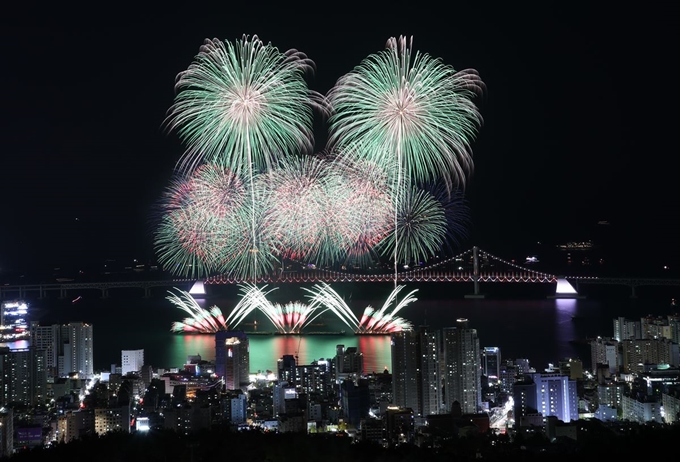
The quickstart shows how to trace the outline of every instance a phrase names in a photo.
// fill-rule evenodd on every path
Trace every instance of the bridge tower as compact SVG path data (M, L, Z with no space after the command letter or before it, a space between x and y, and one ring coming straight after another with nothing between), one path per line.
M481 299L486 297L480 293L479 282L480 274L479 253L479 249L476 245L473 248L473 273L474 293L465 295L465 298Z

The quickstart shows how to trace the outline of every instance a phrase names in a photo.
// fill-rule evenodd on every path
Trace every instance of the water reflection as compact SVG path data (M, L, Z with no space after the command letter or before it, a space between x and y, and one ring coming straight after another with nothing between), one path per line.
M555 325L556 339L559 351L564 351L569 350L569 342L577 339L575 323L577 320L577 299L555 299L555 316L556 314Z
M386 367L391 370L391 359L390 340L389 336L320 335L300 336L270 335L253 335L249 337L250 349L250 367L252 372L269 370L276 371L277 360L284 355L296 355L298 364L310 364L313 360L326 359L331 359L335 356L337 344L347 347L357 347L364 356L364 372L382 372ZM214 361L215 357L214 335L207 335L187 334L185 335L173 335L168 355L173 367L180 367L186 363L188 355L199 355L205 360Z

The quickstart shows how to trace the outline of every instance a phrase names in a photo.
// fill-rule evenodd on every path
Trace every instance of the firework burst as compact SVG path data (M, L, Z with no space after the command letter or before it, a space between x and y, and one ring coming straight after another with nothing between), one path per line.
M268 171L277 156L312 151L312 117L313 93L308 90L304 77L306 72L313 69L313 63L303 54L295 50L282 53L270 44L265 44L256 36L231 43L215 39L206 41L188 69L178 75L175 88L178 93L167 120L168 126L177 130L188 147L180 166L192 171L200 162L215 163L247 176L251 190L250 248L244 254L251 263L250 278L257 281L262 246L258 241L254 176L259 171Z
M249 314L256 310L264 314L271 322L278 333L283 334L300 334L320 313L316 313L317 305L298 302L290 302L285 304L273 303L267 297L274 289L266 290L266 285L260 288L253 284L243 284L240 289L241 299L229 316L227 321L235 326L239 325Z
M402 309L418 299L413 296L417 290L411 291L390 311L390 307L396 302L399 293L406 286L397 286L390 294L380 310L375 310L370 306L365 309L360 320L354 314L343 298L326 283L315 284L311 289L305 289L310 295L311 305L323 307L325 311L331 311L357 334L384 334L412 329L411 322L395 315Z
M312 151L312 95L305 81L305 74L313 70L313 62L302 53L292 49L283 53L270 44L264 44L257 36L245 37L232 43L216 39L206 40L189 68L178 75L175 87L177 95L166 122L170 128L176 130L188 147L180 165L185 169L192 170L203 161L227 167L239 173L248 174L250 169L267 170L274 159L284 153Z
M399 173L420 183L443 179L448 185L464 183L466 174L472 167L470 142L474 138L481 123L481 117L472 99L483 90L483 84L475 70L466 70L458 72L438 59L412 50L412 42L402 36L398 39L390 38L384 51L371 55L352 71L339 79L336 85L329 93L329 100L333 112L329 121L331 129L330 145L351 155L374 160L378 164L390 166L389 171Z
M314 68L312 62L296 50L283 53L256 38L245 37L234 42L207 40L188 69L179 74L176 84L177 94L165 124L178 133L188 148L179 163L181 172L164 197L163 215L154 238L160 263L174 274L200 278L218 273L236 281L258 283L265 275L272 276L284 258L323 266L346 265L372 267L383 258L393 258L396 290L398 262L427 260L462 234L454 185L465 184L465 176L472 168L470 145L482 120L472 100L484 87L474 70L458 72L433 57L415 52L404 37L389 39L386 50L372 55L339 81L328 94L331 107L329 150L317 156L301 155L312 150L311 122L313 108L326 109L326 99L306 88L305 74ZM441 185L435 193L428 185Z
M379 250L385 255L396 255L397 260L405 262L422 261L435 254L442 248L449 231L445 208L442 203L427 191L411 187L405 194L399 205L397 221L398 233L400 237L400 247L396 249L395 233L390 233L379 244Z
M406 286L397 286L390 294L381 308L382 309L376 310L369 306L364 310L359 325L358 333L385 334L412 329L412 324L403 318L396 316L398 312L411 303L418 299L413 296L417 290L409 292L390 312L389 308L397 301L399 292Z
M170 302L183 311L189 314L189 317L185 318L180 322L174 322L171 328L172 332L191 333L213 333L224 330L228 330L228 326L224 317L221 311L217 306L213 306L209 309L202 308L188 292L177 289L174 289L179 293L168 292L170 295L165 298Z
M477 73L470 70L459 72L426 54L412 53L412 40L390 38L384 51L371 55L351 72L340 78L329 94L329 101L333 111L329 121L331 131L328 145L344 154L372 160L393 174L394 252L395 289L397 283L399 238L398 233L398 217L401 198L399 194L405 179L421 184L442 179L449 189L454 184L464 184L466 175L472 168L471 145L482 119L472 99L484 87Z
M329 262L334 260L327 255L328 249L323 246L324 237L328 234L329 224L335 210L329 206L329 198L332 193L329 189L332 184L332 173L329 169L326 161L318 157L300 156L280 160L276 168L265 174L260 175L257 179L263 205L266 210L267 225L277 240L279 254L283 257L296 260Z

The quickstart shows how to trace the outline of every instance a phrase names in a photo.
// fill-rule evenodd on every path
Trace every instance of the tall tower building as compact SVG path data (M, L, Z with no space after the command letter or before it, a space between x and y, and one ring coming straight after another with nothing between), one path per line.
M422 416L426 416L441 413L443 405L442 382L440 363L440 332L432 330L427 327L420 327L418 331L418 343L417 347L418 357L420 361L419 374L419 402L418 413Z
M31 407L45 402L47 389L47 375L45 367L45 351L36 349L32 347L20 350L11 350L4 346L0 351L0 408L10 403L20 403Z
M93 329L92 325L80 322L73 322L61 326L61 332L60 332L62 352L58 366L59 375L62 377L74 372L79 374L81 378L89 379L94 376L93 355Z
M143 348L138 350L121 350L121 369L122 375L126 375L129 373L140 373L144 364L144 352Z
M411 330L407 330L392 334L391 339L392 374L393 404L403 408L409 408L417 412L419 408L419 378L418 373L419 366L418 349L417 345L418 341L418 334Z
M233 339L239 340L238 347L238 356L236 360L239 370L239 380L233 389L244 388L249 384L250 370L249 340L245 332L241 331L220 331L215 334L215 368L216 375L226 381L227 362L232 368L235 362L233 355L235 352ZM229 356L229 349L226 342L230 339L231 351L232 357ZM234 379L231 379L232 384Z
M476 413L481 406L481 362L479 342L476 329L468 328L468 320L464 318L459 318L455 327L445 328L443 332L443 345L445 365L445 374L444 381L446 410L450 412L455 401L459 402L462 413Z
M242 345L240 339L237 337L230 337L225 340L226 357L224 362L225 370L224 378L226 390L233 390L240 389L242 381L241 376L241 349Z
M627 319L623 317L618 317L613 320L614 339L618 341L640 339L642 338L641 323Z
M294 387L297 385L296 369L297 363L295 355L284 355L277 360L277 377L280 382L285 382Z
M499 347L484 347L482 351L482 374L487 377L490 385L499 383L501 373L501 356Z
M58 369L60 350L60 338L61 326L57 324L45 326L41 326L38 322L34 321L30 323L30 336L31 346L37 350L41 350L45 351L45 365L48 378L53 378L58 376Z

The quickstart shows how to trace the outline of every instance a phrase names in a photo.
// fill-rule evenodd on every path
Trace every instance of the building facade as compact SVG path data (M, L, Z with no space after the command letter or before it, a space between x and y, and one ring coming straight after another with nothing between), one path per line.
M138 349L136 350L121 350L121 372L123 376L124 376L130 373L140 373L144 365L144 349Z
M418 373L419 360L418 355L418 334L411 330L407 330L392 334L391 339L392 371L392 401L395 406L415 410L419 409L419 385L420 385Z
M445 390L445 404L447 411L451 411L453 403L457 401L460 405L461 411L465 414L475 414L481 407L481 362L479 342L476 329L469 328L467 319L459 318L455 327L445 328L443 332L443 345L445 368L444 386Z

